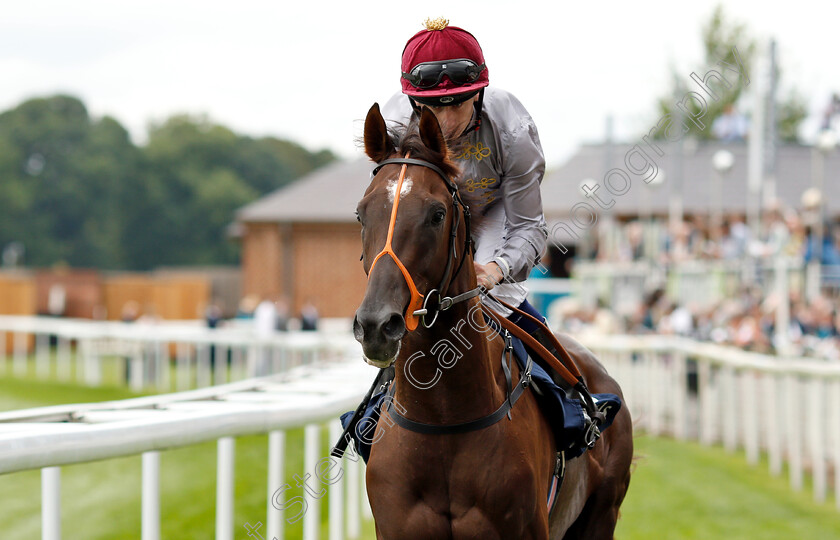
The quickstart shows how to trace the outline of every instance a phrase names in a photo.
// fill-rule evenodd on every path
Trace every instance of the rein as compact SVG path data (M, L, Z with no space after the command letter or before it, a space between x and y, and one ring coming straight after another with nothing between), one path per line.
M385 255L389 255L399 268L409 288L411 297L404 316L407 331L415 330L421 320L425 328L431 328L441 311L446 311L455 304L478 296L480 288L476 288L453 297L445 296L452 279L459 273L473 245L471 237L469 208L462 201L457 186L440 167L428 161L410 158L408 152L404 158L393 158L384 160L378 163L371 173L374 177L382 167L389 164L402 164L396 187L386 242L384 247L374 259L368 272L369 279L377 261ZM450 234L447 261L439 286L429 291L424 295L420 293L410 274L393 249L392 242L401 192L408 165L416 165L428 168L437 173L445 183L452 197L454 213ZM466 230L464 252L454 274L452 271L453 261L458 258L456 242L461 213L463 212Z

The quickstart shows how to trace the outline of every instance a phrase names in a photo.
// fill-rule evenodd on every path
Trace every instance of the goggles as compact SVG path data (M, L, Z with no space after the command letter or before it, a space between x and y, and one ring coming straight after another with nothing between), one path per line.
M443 61L425 62L415 65L408 73L403 72L401 76L416 88L427 89L436 87L445 75L455 84L460 85L471 83L477 80L486 66L482 63L480 65L469 59L456 59Z

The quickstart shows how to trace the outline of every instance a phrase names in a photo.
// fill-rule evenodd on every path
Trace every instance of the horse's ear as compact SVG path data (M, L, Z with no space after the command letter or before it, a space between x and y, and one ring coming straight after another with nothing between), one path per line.
M424 107L421 114L419 125L419 131L421 139L427 148L440 154L445 159L447 156L447 149L446 140L443 134L438 121L433 112L429 109Z
M379 107L378 103L374 103L367 114L364 127L364 145L366 154L375 162L378 162L388 158L394 153L394 146L392 141L388 134L387 128Z

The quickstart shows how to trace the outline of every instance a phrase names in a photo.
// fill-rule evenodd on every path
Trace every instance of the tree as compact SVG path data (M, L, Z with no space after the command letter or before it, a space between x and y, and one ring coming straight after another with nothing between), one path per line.
M334 159L330 151L310 152L296 143L272 138L256 139L240 135L203 117L176 116L150 128L148 144L138 148L120 123L111 117L91 118L84 104L75 97L62 95L28 100L0 116L0 250L13 241L25 244L27 265L47 266L59 263L107 269L148 269L159 265L228 264L236 262L238 247L224 238L227 225L233 221L236 209Z
M234 263L237 259L237 246L225 240L226 227L233 221L235 210L262 195L283 186L333 158L332 153L311 153L297 144L272 138L255 139L238 135L227 128L213 123L208 118L179 115L151 127L147 145L143 149L144 159L143 178L149 197L131 213L132 247L132 266L147 267L153 265Z
M27 263L31 265L46 265L62 262L78 266L118 266L122 259L120 222L116 206L121 198L120 191L134 171L132 165L136 162L137 152L124 129L111 117L92 122L83 103L76 98L67 95L29 100L0 116L0 190L4 195L0 201L0 247L17 240L26 246Z
M747 73L752 74L757 47L756 41L751 37L745 25L730 22L725 15L723 7L718 5L709 20L703 27L702 32L703 48L705 57L703 67L709 69L721 60L732 62L733 50L737 50L739 58ZM691 122L685 123L689 130L686 135L705 140L715 138L711 126L730 106L736 110L744 89L744 85L732 84L728 89L719 84L714 87L722 94L718 100L706 99L707 110L702 118L703 127ZM798 140L798 127L807 115L806 102L795 89L777 103L777 127L780 140L793 143ZM680 74L672 67L672 78L674 82L668 94L657 100L660 116L669 115L673 117L679 112L675 110L676 100L686 95L687 89ZM692 115L699 116L701 112L701 105L692 99L684 102ZM662 130L656 133L656 138L665 138ZM781 80L781 73L777 72L778 80Z

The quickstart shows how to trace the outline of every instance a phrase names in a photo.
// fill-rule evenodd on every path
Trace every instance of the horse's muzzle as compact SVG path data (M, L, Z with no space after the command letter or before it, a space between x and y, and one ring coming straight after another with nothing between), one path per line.
M376 367L383 368L390 366L394 361L399 351L402 338L405 334L406 330L405 320L400 313L382 310L375 312L368 311L360 308L355 315L353 326L354 337L362 346L366 362Z

